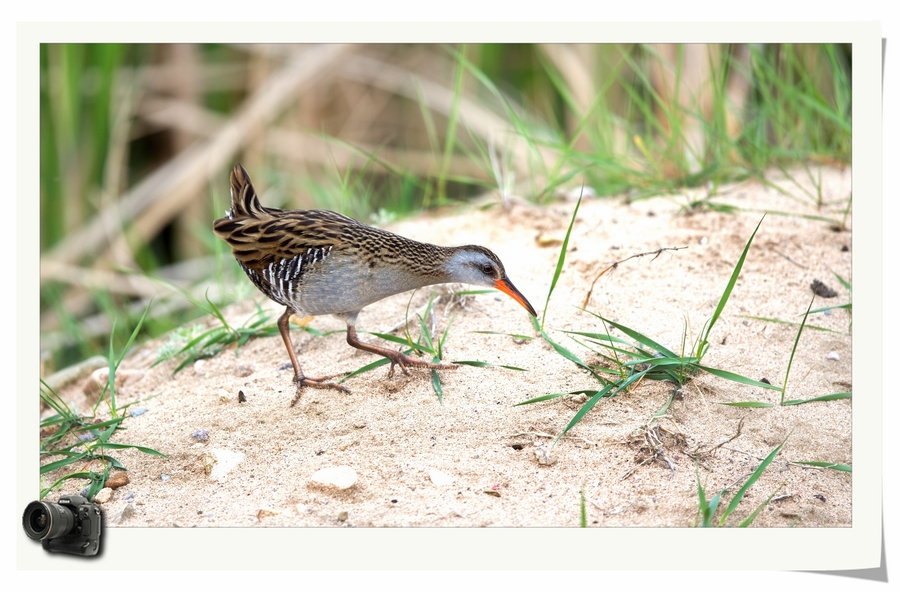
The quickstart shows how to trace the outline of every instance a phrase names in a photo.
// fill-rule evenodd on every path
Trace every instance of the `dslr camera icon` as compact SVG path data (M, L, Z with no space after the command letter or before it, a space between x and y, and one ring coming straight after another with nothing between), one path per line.
M90 502L84 497L78 495L60 496L58 503L35 501L28 504L23 515L23 527L27 536L34 540L40 540L44 549L50 552L57 552L85 556L95 556L99 549L102 516L98 506Z

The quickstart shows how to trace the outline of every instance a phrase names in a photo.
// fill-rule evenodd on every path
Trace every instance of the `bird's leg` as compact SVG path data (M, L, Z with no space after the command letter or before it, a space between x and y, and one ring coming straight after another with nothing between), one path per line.
M297 392L290 406L293 406L299 399L301 395L301 389L305 386L316 388L329 388L349 393L348 389L336 383L324 382L330 379L344 374L339 374L316 378L305 377L298 361L290 338L289 332L290 318L293 312L288 307L285 312L279 319L277 323L279 330L284 342L294 369L294 381L297 385Z
M406 366L417 366L442 370L456 369L457 365L432 363L421 359L408 356L400 351L374 345L363 342L359 340L355 327L348 323L347 332L347 343L355 348L377 354L390 360L391 364L388 376L389 378L393 376L394 366L398 365L404 374L408 374Z

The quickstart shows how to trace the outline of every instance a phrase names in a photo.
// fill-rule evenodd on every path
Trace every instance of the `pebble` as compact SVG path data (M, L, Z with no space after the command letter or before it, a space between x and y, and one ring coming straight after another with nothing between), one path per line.
M83 393L89 397L98 396L103 389L107 386L109 378L109 369L108 366L93 371L85 382L82 388ZM116 390L119 391L126 382L142 375L144 373L139 370L125 370L121 369L116 372Z
M119 524L123 522L132 516L134 512L134 504L129 502L125 502L114 512L113 512L111 520L113 524Z
M541 233L535 238L536 242L539 247L549 247L561 245L563 242L563 238L556 235Z
M353 486L357 480L357 473L350 466L338 466L321 469L313 474L310 479L310 483L323 487L344 490Z
M432 483L439 486L443 486L452 484L455 480L453 477L439 470L431 467L428 471L429 477Z
M830 351L826 356L826 360L839 361L840 359L839 354L835 351Z
M111 498L113 493L112 489L108 487L104 487L94 496L93 502L100 504L104 504L108 502Z
M136 417L141 415L148 411L147 410L147 409L142 407L138 407L130 410L130 416L132 417Z
M108 478L104 486L114 489L118 488L125 485L129 483L129 479L128 475L124 472L116 472L110 475L109 480Z
M255 369L252 365L247 364L243 364L235 367L234 374L239 377L245 377L249 376L254 373Z
M547 466L555 464L557 461L556 455L551 455L548 449L542 446L536 446L533 451L538 464Z
M194 440L201 441L208 441L209 437L208 431L204 429L198 429L193 432L191 436Z
M161 480L165 482L169 480L170 479L170 475L166 474L161 474L160 476Z
M108 367L108 360L102 356L95 356L82 362L59 371L45 379L48 386L56 392L58 392L65 386L75 381L80 380L88 376L94 371L99 368Z
M224 449L213 448L203 457L204 469L207 475L213 480L220 481L243 460L245 455L240 452L235 452Z
M196 376L205 376L204 366L206 365L206 360L201 360L196 361L193 366L193 369Z

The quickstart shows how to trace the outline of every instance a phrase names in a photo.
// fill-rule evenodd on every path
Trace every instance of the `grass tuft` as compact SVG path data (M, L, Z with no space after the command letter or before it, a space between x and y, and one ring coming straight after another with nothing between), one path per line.
M83 495L90 500L104 487L112 469L127 470L125 466L108 452L116 450L134 449L147 454L167 458L165 454L148 447L135 444L111 442L112 437L120 428L129 415L121 413L131 405L119 407L115 391L115 373L131 347L149 310L149 305L119 356L115 355L112 336L110 340L108 382L101 391L90 415L79 413L68 406L50 386L41 379L40 399L55 412L40 422L41 435L40 454L42 458L63 457L57 460L42 464L40 470L41 476L63 468L79 464L83 468L66 474L49 485L41 487L40 499L70 480L87 479L89 483ZM96 411L103 400L107 402L110 417L102 420ZM96 467L86 471L86 467Z

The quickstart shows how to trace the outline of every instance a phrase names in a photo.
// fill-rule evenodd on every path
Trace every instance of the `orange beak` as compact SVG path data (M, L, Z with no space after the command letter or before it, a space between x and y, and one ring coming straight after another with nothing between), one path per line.
M508 295L526 309L531 315L535 317L537 316L535 310L527 300L511 282L508 278L505 277L494 281L496 288Z

